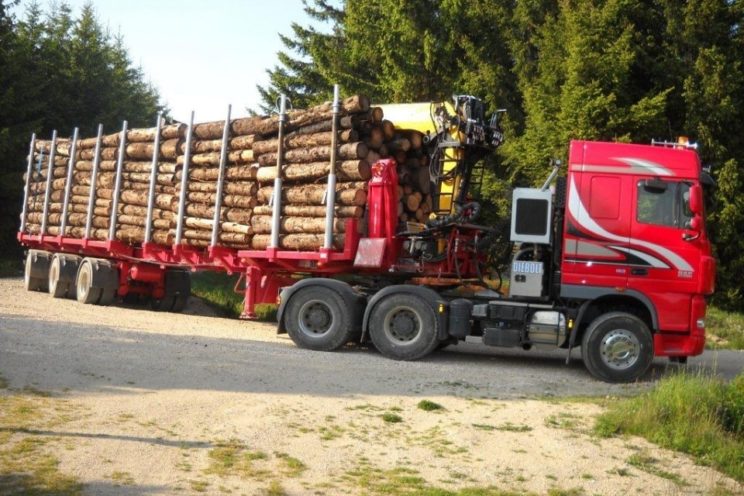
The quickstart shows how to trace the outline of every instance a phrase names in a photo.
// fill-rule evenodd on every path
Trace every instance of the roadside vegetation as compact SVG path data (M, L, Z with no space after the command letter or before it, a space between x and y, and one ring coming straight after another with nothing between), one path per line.
M728 383L706 374L679 373L660 380L654 389L639 396L620 400L607 405L608 411L599 417L595 430L601 436L606 437L625 434L641 436L658 445L692 455L698 463L712 466L740 482L744 482L744 372Z
M706 320L707 334L706 347L713 349L731 349L744 350L744 313L725 311L711 305L707 311Z
M240 276L236 274L230 275L220 272L201 272L192 274L192 294L204 300L208 305L229 317L239 317L243 310L243 294L236 292L234 288ZM275 321L277 305L271 304L262 304L256 306L256 312L260 321ZM240 281L239 290L244 289L244 282Z

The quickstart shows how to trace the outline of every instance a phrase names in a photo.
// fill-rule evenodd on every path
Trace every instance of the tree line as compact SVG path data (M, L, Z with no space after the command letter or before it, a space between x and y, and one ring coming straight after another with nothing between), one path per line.
M37 2L28 3L18 15L19 1L0 0L0 158L0 202L5 213L0 219L0 254L3 258L20 256L20 248L14 238L19 224L19 214L22 202L21 175L26 165L25 159L31 134L36 131L38 138L49 139L53 129L57 129L61 138L70 136L74 127L79 125L82 136L94 136L99 122L110 132L120 128L122 120L127 119L131 126L150 126L157 112L163 109L158 92L147 80L142 70L130 61L123 38L103 27L90 3L75 16L67 2L54 2L43 10Z
M490 168L483 193L498 220L508 216L509 185L539 184L546 178L550 158L566 158L569 139L592 139L649 143L652 139L673 140L686 135L699 144L699 153L717 181L713 208L707 213L708 227L719 261L717 303L744 310L744 293L741 282L744 269L744 93L744 2L736 0L489 0L378 0L374 2L306 0L305 10L314 21L314 26L293 25L291 32L283 35L279 63L268 71L270 83L260 88L266 110L272 108L279 92L287 94L298 107L329 98L332 83L340 83L345 93L364 92L378 102L404 102L448 99L453 92L473 94L485 100L493 108L505 108L508 112L504 123L507 139Z

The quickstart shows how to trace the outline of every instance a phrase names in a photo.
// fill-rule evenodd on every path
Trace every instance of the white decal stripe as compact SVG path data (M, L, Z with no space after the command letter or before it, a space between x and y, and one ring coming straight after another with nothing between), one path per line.
M657 175L666 176L673 176L673 173L668 169L657 163L642 159L635 158L629 157L615 157L614 159L631 166L649 170L651 172Z
M645 261L655 268L669 269L669 266L665 263L657 258L650 255L644 252L624 247L618 246L611 246L612 248L628 253L637 257Z
M630 242L631 245L635 245L643 247L655 252L670 261L679 270L693 271L692 267L683 259L675 253L665 248L652 243L631 238L625 238L614 234L607 231L596 223L591 217L581 201L573 176L571 178L569 201L569 211L579 224L593 234L610 240L625 243Z

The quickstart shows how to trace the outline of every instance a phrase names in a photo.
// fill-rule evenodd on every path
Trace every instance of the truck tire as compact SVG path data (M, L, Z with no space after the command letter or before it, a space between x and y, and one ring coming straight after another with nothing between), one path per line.
M112 303L118 291L118 268L108 260L91 258L86 258L82 260L78 269L76 281L76 296L78 301L84 304L108 305Z
M190 294L190 274L182 270L167 270L164 276L165 293L162 299L157 299L153 298L150 302L152 309L157 311L180 312L186 307Z
M395 293L381 299L372 310L369 321L369 331L371 339L376 348L385 356L397 360L416 360L428 355L436 349L440 343L438 336L436 315L433 306L420 297L412 294Z
M55 254L52 258L49 269L48 280L49 291L53 298L73 298L76 294L75 281L81 258L75 255L59 254Z
M298 347L319 351L333 351L343 346L353 338L355 334L353 311L339 293L327 287L311 285L302 288L293 294L287 305L284 316L285 326L290 337Z
M583 335L581 350L584 363L589 372L594 376L607 382L631 382L641 377L648 369L653 359L653 337L647 325L637 316L623 312L610 312L596 318L589 326Z
M48 291L48 275L51 253L39 250L29 250L27 254L24 271L24 286L27 291L39 291L44 292Z

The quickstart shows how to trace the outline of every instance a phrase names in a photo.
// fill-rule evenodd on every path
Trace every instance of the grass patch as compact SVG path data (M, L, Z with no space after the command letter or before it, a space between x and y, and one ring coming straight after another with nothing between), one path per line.
M214 474L222 477L233 476L237 476L242 478L262 480L271 475L271 471L265 468L257 468L253 462L267 459L268 455L261 451L256 451L250 450L241 442L234 439L226 441L221 441L216 443L216 447L208 452L210 463L209 467L204 471L208 474Z
M506 423L498 425L482 424L472 424L473 427L480 430L489 431L494 431L494 430L510 432L528 432L532 430L532 427L522 424L514 424L510 422L506 422Z
M108 476L113 482L114 482L116 486L127 485L134 485L135 481L131 474L127 472L115 471Z
M705 375L680 373L662 379L654 389L637 397L620 400L609 406L609 411L599 417L594 430L600 435L607 437L623 433L639 435L661 446L691 454L699 463L712 466L740 482L744 482L744 372L728 384L716 378Z
M707 308L706 317L706 331L709 335L706 341L706 347L714 349L735 349L740 350L744 349L744 313L736 312L728 312L711 306Z
M435 402L428 400L421 400L417 405L418 408L425 411L438 411L446 409L441 405Z
M653 475L670 480L679 486L687 485L687 482L677 474L666 471L657 466L658 460L644 452L632 454L627 461L628 464Z
M57 425L70 419L71 408L66 402L38 396L32 396L21 394L0 395L0 494L53 494L65 496L74 496L82 493L82 484L75 478L59 471L59 461L50 451L58 441L48 437L31 434L32 429L42 429Z
M399 415L394 413L388 412L385 413L381 415L381 417L385 422L390 423L399 423L403 421L403 418Z
M226 316L239 317L243 310L244 295L235 292L234 288L239 278L238 274L229 275L219 272L204 271L191 274L191 293L203 300L210 306ZM270 304L258 304L255 309L260 321L276 321L277 306ZM244 283L241 283L240 288L244 288Z
M291 478L297 477L304 472L307 468L305 464L300 460L289 455L285 453L275 453L275 456L283 462L285 466L284 474Z

